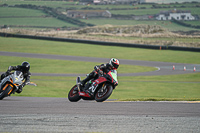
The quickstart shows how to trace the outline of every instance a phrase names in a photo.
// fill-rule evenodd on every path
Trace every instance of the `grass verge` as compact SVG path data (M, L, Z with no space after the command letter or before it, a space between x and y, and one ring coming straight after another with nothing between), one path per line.
M30 58L24 57L17 57L0 56L0 72L8 71L7 70L8 66L14 66L19 65L24 61L28 61L31 65L31 69L29 70L33 73L54 73L73 74L71 73L78 74L85 74L90 73L93 69L95 65L100 65L101 63L92 62L76 61L59 60L45 59ZM119 66L118 73L132 73L145 72L158 70L156 69L158 68L141 66L129 65L123 65L123 64Z
M168 76L154 76L128 77L118 77L119 81L119 84L113 92L109 99L116 99L122 101L158 101L162 100L167 101L193 101L200 100L200 73L196 73L192 74L188 74ZM14 96L20 96L43 97L67 97L69 91L76 82L76 77L54 77L36 76L32 76L31 78L33 82L37 83L37 87L30 86L26 86L21 94L17 94ZM168 80L162 80L166 78ZM80 77L83 78L85 77Z
M198 52L174 51L170 50L157 50L145 49L135 48L117 47L109 46L95 45L79 43L61 42L52 41L40 40L29 39L11 38L6 38L0 37L0 41L1 51L15 52L34 53L51 54L64 55L81 56L92 57L111 58L116 57L114 58L123 59L140 60L153 61L170 62L179 63L183 63L200 64L200 59L199 61L200 53Z

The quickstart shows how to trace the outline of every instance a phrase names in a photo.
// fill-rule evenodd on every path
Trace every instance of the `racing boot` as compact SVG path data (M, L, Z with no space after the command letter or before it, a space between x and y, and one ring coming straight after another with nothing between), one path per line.
M80 85L83 87L85 86L86 82L90 80L91 78L92 80L92 78L88 76L89 77L87 77L83 80L82 80Z
M81 81L81 85L82 87L85 86L85 83L93 78L93 73L90 73L85 79Z
M84 88L84 90L83 91L87 94L92 97L94 93L92 92L92 88L96 87L95 82L94 83L90 82L88 82Z

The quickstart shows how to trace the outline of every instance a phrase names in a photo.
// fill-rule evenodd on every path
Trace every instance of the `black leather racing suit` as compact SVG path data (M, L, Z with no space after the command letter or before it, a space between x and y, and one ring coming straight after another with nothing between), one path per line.
M111 70L114 70L109 63L105 63L107 64L102 64L98 66L95 66L93 71L83 80L81 81L81 85L84 86L85 86L84 88L84 91L90 95L93 95L91 91L92 90L87 90L87 88L88 88L90 84L87 84L86 87L85 85L86 82L92 79L97 79L98 77L97 71L100 71L102 73L107 73Z
M83 80L81 82L82 86L84 86L86 82L92 79L94 79L98 78L98 76L97 71L100 70L104 73L107 73L111 70L113 70L110 64L108 63L104 64L103 64L95 66L93 71Z

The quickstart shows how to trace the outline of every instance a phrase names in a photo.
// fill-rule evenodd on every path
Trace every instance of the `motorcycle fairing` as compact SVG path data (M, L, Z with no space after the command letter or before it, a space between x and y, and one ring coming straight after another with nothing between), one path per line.
M19 85L23 83L22 79L23 80L24 79L23 75L21 71L15 71L15 72L8 76L4 78L0 84L0 89L2 89L2 86L6 84L9 84L13 86L11 87L15 87L15 92L17 90Z
M88 93L82 92L79 91L78 94L79 92L79 96L90 97L91 97Z
M114 80L117 84L118 83L117 78L117 76L115 72L109 71L108 74L111 78L109 78L113 80L111 81L113 84Z
M104 77L100 77L94 81L95 83L99 84L108 80Z
M94 80L92 84L88 89L89 90L94 94L99 85L100 84L108 80L104 77L99 77L98 79Z

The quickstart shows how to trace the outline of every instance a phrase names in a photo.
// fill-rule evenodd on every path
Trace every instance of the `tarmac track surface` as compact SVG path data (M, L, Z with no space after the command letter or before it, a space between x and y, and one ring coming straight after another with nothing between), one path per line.
M16 97L12 96L0 101L0 132L103 132L146 133L200 133L200 103L198 102L126 102L108 101L101 103L97 103L93 101L80 101L75 103L69 102L67 98L60 98ZM189 64L171 63L159 62L141 61L120 59L120 64L124 64L146 66L158 67L159 71L141 73L119 74L119 76L165 75L178 74L191 73L194 71L172 70L172 65L183 67L185 65L192 66L197 64ZM7 56L38 58L50 59L71 60L80 61L99 62L103 63L108 61L110 59L88 57L66 56L55 55L23 53L7 52L0 52L0 55ZM34 73L31 75L52 76L78 76L73 74L50 74Z
M8 97L1 101L0 102L0 132L101 132L138 133L198 133L200 132L200 112L199 114L200 107L200 103L178 102L127 102L107 101L102 103L98 103L93 101L89 101L69 102L67 98L63 98L25 97L16 97Z

